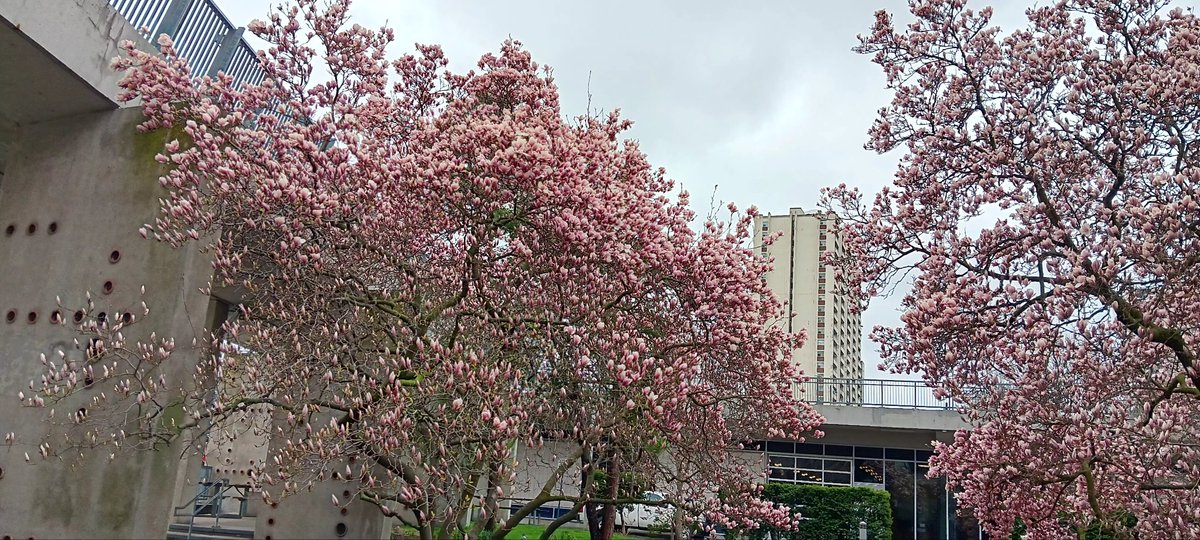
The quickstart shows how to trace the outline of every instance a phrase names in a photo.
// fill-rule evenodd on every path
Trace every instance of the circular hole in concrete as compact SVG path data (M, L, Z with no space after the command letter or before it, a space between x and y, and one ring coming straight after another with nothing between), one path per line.
M347 515L348 511L348 509L344 507L340 509L340 514L344 516Z
M5 235L8 236L12 236L15 232L16 228L15 224L9 224L5 229Z
M275 520L274 518L270 518L266 521L269 526L273 526L275 522Z
M29 324L33 324L37 322L38 316L37 312L36 311L32 311L28 313L27 317L27 321Z
M48 226L48 234L52 235L56 233L58 229L58 225L57 222L51 222Z
M114 250L110 252L109 258L109 262L113 264L119 262L121 258L121 254L119 250Z
M28 224L27 229L26 228L27 235L31 235L35 234L37 230L37 226L36 222Z
M128 324L132 322L133 321L133 317L131 313L127 312L121 315L121 320L123 324Z
M344 490L343 492L343 496L344 498L348 498L350 497L350 493L348 490Z
M12 323L16 320L17 316L17 311L11 309L7 311L5 318L7 323Z
M114 286L112 281L105 281L102 287L102 292L105 294L111 294Z
M81 323L83 320L84 316L84 312L82 310L78 310L74 313L73 317L73 321L76 323Z
M107 320L107 316L106 312L99 312L96 317L97 323L100 324L104 324Z
M50 324L62 324L62 313L58 310L53 310L50 316Z
M340 537L344 537L348 531L348 526L344 523L338 523L335 527L335 532L336 536Z

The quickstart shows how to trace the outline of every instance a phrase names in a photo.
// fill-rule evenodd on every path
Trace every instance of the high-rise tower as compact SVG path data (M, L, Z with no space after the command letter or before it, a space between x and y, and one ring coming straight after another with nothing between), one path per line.
M836 257L846 254L842 241L834 231L837 215L826 212L806 212L802 209L792 208L787 215L761 216L755 220L756 242L755 247L762 256L774 258L774 268L765 276L768 285L793 316L782 323L790 333L808 329L808 338L802 347L793 353L793 361L806 375L815 379L861 379L863 375L861 352L862 328L860 314L852 309L856 300L851 284L839 283L831 266L822 263L823 253L830 252ZM816 386L822 395L804 395L805 400L857 401L862 398L859 384L824 384ZM764 245L762 240L777 233L783 233L772 245Z

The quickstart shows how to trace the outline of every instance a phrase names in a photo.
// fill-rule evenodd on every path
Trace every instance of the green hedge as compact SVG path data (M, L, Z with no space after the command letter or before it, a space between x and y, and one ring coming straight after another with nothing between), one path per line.
M889 493L885 491L861 487L842 487L796 484L772 483L766 486L764 496L769 500L791 506L805 518L800 524L798 530L786 532L767 527L741 536L745 538L762 540L770 530L772 540L858 540L859 521L866 521L869 540L892 540L892 517Z

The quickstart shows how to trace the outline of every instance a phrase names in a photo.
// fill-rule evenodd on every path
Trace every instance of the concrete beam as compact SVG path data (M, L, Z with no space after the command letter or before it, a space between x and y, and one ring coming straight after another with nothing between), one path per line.
M131 40L144 50L155 51L106 0L0 0L0 121L22 125L79 114L117 108L118 83L123 75L110 68L111 60L120 54L119 44L124 40Z
M957 411L908 409L876 407L820 405L813 405L814 409L826 418L826 425L871 427L876 428L935 431L954 431L970 428Z

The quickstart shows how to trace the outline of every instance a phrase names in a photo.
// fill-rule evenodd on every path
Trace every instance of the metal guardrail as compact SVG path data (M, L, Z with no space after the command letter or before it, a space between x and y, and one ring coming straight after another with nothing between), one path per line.
M220 519L239 519L247 515L248 502L253 490L249 485L235 484L231 483L226 479L215 481L201 480L198 484L198 492L194 497L183 505L174 508L173 515L177 517L189 517L187 532L189 538L195 525L195 518L203 516L216 518L213 527L220 527ZM226 504L226 500L236 502L235 510L229 510ZM207 472L212 472L209 467Z
M110 5L123 16L149 41L157 47L158 36L165 34L171 37L179 56L187 59L194 75L214 77L223 71L239 84L249 83L256 84L263 80L264 74L259 64L255 50L243 39L244 27L234 26L212 0L108 0Z
M905 380L828 378L819 377L800 383L793 384L793 395L798 399L812 404L935 410L955 410L960 406L951 399L937 398L933 390L921 381Z

